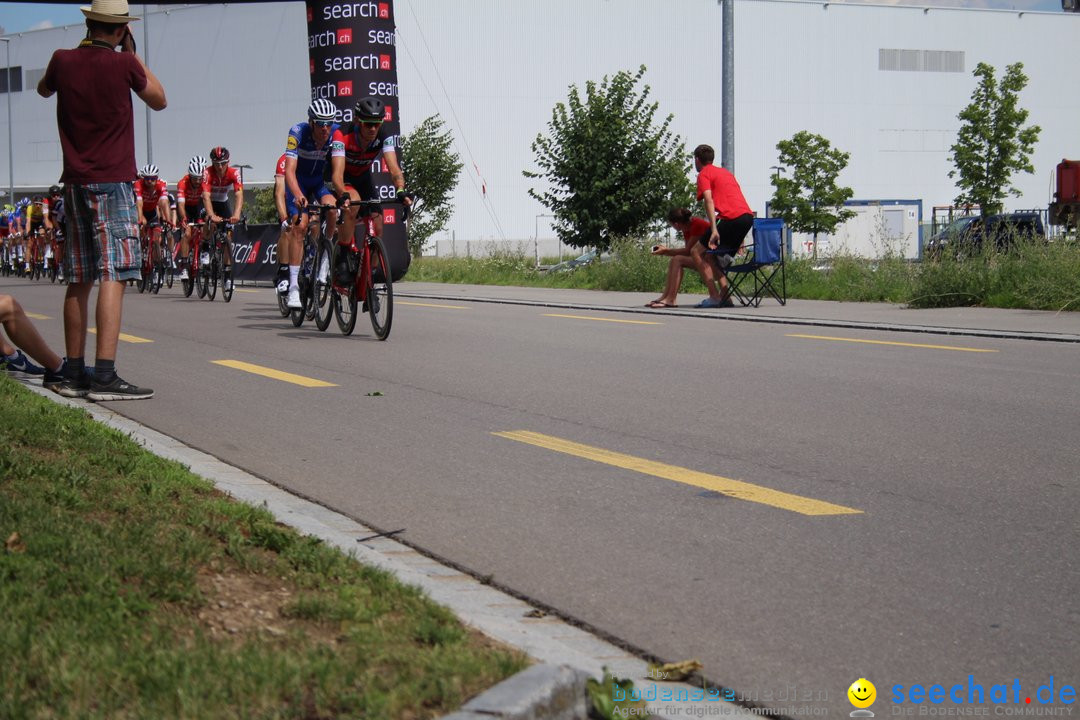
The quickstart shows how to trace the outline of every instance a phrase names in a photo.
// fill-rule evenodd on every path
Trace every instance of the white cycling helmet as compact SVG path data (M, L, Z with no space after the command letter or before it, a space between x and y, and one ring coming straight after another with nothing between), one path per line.
M207 160L201 156L194 156L189 163L188 168L188 174L193 177L202 177L207 166Z
M157 166L151 163L152 164L146 164L141 170L139 174L140 178L146 178L151 177L155 178L159 176L159 170Z
M326 99L319 98L315 100L309 105L308 112L308 116L309 120L324 122L330 122L335 119L338 111L334 103Z

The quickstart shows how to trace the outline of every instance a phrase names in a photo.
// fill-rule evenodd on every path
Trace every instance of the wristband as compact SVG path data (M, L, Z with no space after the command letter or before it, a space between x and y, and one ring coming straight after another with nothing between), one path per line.
M406 193L406 192L404 188L399 188L396 192L396 196L398 200L402 200Z

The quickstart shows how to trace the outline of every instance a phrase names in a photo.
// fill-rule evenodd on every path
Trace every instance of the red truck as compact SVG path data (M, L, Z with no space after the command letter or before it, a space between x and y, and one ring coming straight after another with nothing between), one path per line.
M1056 225L1062 225L1067 227L1076 228L1080 219L1080 161L1063 159L1057 166L1056 177L1056 189L1054 193L1054 198L1049 207L1049 223Z

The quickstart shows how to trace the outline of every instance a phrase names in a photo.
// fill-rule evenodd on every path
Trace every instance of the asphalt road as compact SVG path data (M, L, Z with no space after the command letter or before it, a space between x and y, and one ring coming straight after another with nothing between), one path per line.
M1045 683L1080 685L1080 572L1076 558L1080 531L1080 367L1076 345L702 320L692 318L398 298L390 340L378 343L363 316L352 338L281 319L271 290L237 291L231 304L182 299L177 288L157 296L127 295L123 332L152 342L122 342L117 365L122 377L157 390L153 401L112 404L117 412L383 530L404 529L401 539L665 660L700 659L708 678L763 706L811 706L841 717L852 710L845 691L860 676L877 684L879 718L895 685L1010 684L1017 678L1028 696ZM60 287L4 278L0 291L16 294L50 342L61 348ZM307 387L221 365L220 360L243 362L329 383L332 387ZM800 703L774 702L794 690Z

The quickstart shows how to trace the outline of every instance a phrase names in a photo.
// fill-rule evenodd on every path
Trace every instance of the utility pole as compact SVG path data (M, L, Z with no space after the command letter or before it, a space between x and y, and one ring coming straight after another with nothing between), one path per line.
M735 34L734 0L717 0L722 6L722 39L723 43L722 58L722 166L734 175L735 169L735 94L734 90L735 76L734 40Z

